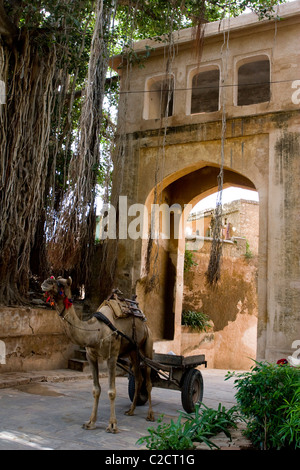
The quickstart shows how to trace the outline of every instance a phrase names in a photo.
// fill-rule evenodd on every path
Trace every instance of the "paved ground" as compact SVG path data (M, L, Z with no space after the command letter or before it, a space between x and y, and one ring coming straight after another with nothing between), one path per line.
M109 400L107 394L107 378L101 378L102 394L100 400L97 427L94 431L84 430L81 426L90 416L92 404L92 384L88 374L66 370L28 373L0 373L0 450L32 450L36 449L73 450L139 450L144 448L135 444L139 438L146 435L148 427L157 425L146 421L147 405L137 408L134 417L123 415L130 405L127 391L128 381L126 377L117 377L117 386L116 412L118 420L119 433L114 435L105 432L109 417ZM223 381L227 371L203 369L204 387L203 401L205 405L216 408L220 402L228 408L235 404L233 380ZM182 409L181 404L181 394L177 391L154 388L152 396L154 410L156 418L163 414L165 420L178 417L178 410ZM239 432L234 434L233 443L223 436L218 436L217 442L221 447L234 449L247 444Z

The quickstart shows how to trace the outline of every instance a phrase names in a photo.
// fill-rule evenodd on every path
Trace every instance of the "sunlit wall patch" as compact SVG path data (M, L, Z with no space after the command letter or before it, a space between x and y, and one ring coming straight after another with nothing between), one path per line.
M6 86L4 81L0 80L0 105L5 104L6 104Z
M0 340L0 364L4 365L5 363L6 365L6 346L4 342Z

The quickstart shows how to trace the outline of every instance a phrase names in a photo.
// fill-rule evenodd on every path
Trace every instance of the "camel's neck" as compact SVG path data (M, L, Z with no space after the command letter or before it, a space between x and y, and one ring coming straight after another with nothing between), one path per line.
M58 307L58 311L62 313L61 317L63 321L65 327L66 333L73 343L77 344L84 347L85 346L93 347L101 338L101 332L99 327L99 323L97 319L92 319L84 322L80 320L80 319L76 313L73 305L63 311L63 309Z

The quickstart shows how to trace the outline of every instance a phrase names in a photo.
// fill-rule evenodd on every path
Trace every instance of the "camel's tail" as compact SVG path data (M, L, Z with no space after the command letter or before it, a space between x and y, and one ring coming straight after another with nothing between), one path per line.
M153 356L153 339L152 334L150 329L147 324L146 326L147 332L146 339L144 345L144 351L145 357L151 360L152 360Z

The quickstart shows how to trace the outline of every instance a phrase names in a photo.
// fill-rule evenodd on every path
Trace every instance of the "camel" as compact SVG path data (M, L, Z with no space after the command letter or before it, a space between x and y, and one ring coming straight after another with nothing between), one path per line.
M108 319L113 326L114 332L104 321L100 321L94 316L86 321L81 321L75 311L71 298L71 289L72 279L54 278L53 276L43 282L41 287L55 307L64 324L66 333L73 343L86 348L87 358L91 368L93 380L93 394L94 400L92 412L89 421L83 424L83 428L88 430L95 429L101 388L99 381L98 364L98 357L107 361L109 386L108 393L110 401L110 419L106 431L113 433L118 432L115 410L116 386L115 387L116 366L118 358L129 357L135 378L135 393L130 409L124 413L132 417L136 406L143 379L140 367L140 357L152 359L153 349L153 343L150 330L143 318L131 316L117 318L109 301L102 304L97 311ZM151 403L151 395L152 385L150 375L150 368L146 366L146 387L148 395L149 405L147 420L154 421L154 416Z

